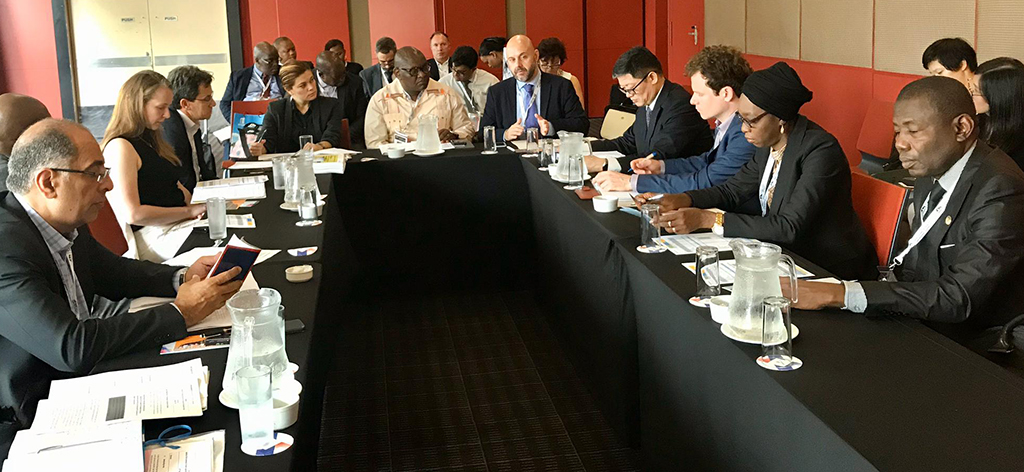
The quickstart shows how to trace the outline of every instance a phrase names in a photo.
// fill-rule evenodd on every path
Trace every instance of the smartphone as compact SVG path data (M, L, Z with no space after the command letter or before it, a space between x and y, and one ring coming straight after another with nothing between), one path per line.
M291 319L285 321L285 333L288 334L298 333L304 331L305 327L304 323L298 319Z

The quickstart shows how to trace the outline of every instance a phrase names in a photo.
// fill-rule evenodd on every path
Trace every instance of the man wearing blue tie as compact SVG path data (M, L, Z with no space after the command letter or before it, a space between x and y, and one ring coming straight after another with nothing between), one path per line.
M563 78L541 72L538 67L538 52L529 38L523 35L517 35L510 39L506 47L505 58L513 76L494 86L489 90L481 126L495 126L506 142L521 138L527 128L538 128L541 136L553 136L558 131L587 132L589 121L570 81Z

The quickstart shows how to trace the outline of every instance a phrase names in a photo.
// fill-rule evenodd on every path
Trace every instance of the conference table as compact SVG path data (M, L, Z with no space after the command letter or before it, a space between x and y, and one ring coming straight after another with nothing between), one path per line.
M641 448L646 470L1009 470L1019 467L1024 441L1024 380L992 359L976 354L917 321L893 317L870 318L840 311L794 312L793 323L801 329L792 346L805 365L795 372L769 372L754 363L761 346L738 343L724 337L705 309L687 303L695 290L694 275L681 265L694 257L638 253L639 221L628 212L601 213L537 169L536 161L502 149L497 155L481 155L479 149L454 149L436 157L387 159L375 151L351 159L343 175L319 176L329 195L322 227L294 228L295 214L277 209L281 192L269 191L267 199L251 209L259 225L244 238L257 246L273 249L317 245L314 281L294 286L283 280L283 269L300 261L283 253L253 268L258 283L281 291L287 316L304 320L306 332L287 336L288 356L301 367L297 376L304 385L299 423L285 431L296 437L295 447L274 458L251 458L238 451L238 415L217 403L226 350L197 353L212 370L210 407L202 418L147 422L147 437L183 421L198 432L227 429L226 470L300 470L315 464L322 391L331 345L344 325L346 302L363 298L412 296L439 291L527 290L532 292L603 414L624 441ZM116 360L104 368L124 368L184 361L189 355L160 356L148 351ZM197 230L184 246L209 245L203 230ZM820 277L830 274L793 253L798 263Z

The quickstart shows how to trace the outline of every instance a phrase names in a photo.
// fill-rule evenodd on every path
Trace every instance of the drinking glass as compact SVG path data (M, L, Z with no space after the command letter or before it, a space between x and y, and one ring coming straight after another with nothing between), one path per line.
M645 204L640 206L641 234L641 244L636 248L639 252L651 254L664 252L668 249L658 241L660 237L660 229L653 221L660 216L660 207L656 204Z
M299 138L299 148L300 152L305 150L307 144L313 144L313 135L301 135Z
M216 197L206 200L206 210L208 221L209 236L211 240L215 240L218 244L227 237L226 212L226 202L224 198L220 197Z
M239 368L235 374L237 400L243 449L264 449L272 443L274 436L274 418L272 394L271 367L264 365L250 365Z
M546 171L548 166L553 165L554 147L554 142L551 138L541 139L540 146L540 151L538 160L539 162L539 170Z
M300 201L298 209L299 214L302 220L295 223L296 226L305 227L321 225L322 221L318 219L318 203L317 192L315 188L311 189L302 188L300 196Z
M586 170L584 167L583 155L566 155L567 175L567 185L563 186L564 189L571 190L581 189L583 187L584 177Z
M287 160L290 159L286 156L277 156L272 159L274 186L274 190L281 190L285 189L287 181L286 168Z
M485 126L484 128L483 139L484 149L481 154L497 154L496 130L495 126Z
M696 279L696 292L695 296L704 301L710 300L710 298L720 294L719 252L717 248L713 246L700 246L696 248L696 272L698 275Z
M526 129L526 147L525 151L529 152L531 148L538 147L539 129L535 127L531 127Z
M802 360L792 355L792 326L790 316L790 301L787 297L773 296L764 298L763 305L762 328L762 355L756 359L758 365L768 370L783 371L796 370L802 366Z

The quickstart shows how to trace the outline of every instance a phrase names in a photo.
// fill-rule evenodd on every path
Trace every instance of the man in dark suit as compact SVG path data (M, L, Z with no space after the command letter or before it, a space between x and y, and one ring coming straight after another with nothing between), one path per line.
M174 96L171 105L172 110L169 117L162 125L165 139L171 145L185 170L185 174L181 184L192 193L198 181L215 179L217 175L214 158L203 137L201 122L210 118L215 104L211 85L213 77L211 73L194 66L187 65L177 67L169 72L168 77Z
M975 112L969 92L955 80L943 77L927 77L911 83L902 90L895 103L893 120L896 130L896 146L905 169L916 178L913 231L910 242L894 260L886 281L845 282L840 285L814 283L800 284L797 307L806 309L841 308L868 315L898 315L948 324L939 328L955 338L1005 323L1019 313L1024 305L1024 292L1020 288L1024 273L1024 174L1008 155L977 139Z
M12 93L0 94L0 191L7 190L6 184L8 160L15 142L22 133L32 124L50 116L45 106L38 100L29 96Z
M234 72L231 75L227 86L220 102L220 110L227 121L231 123L231 101L250 101L267 100L281 98L284 90L278 76L279 66L277 50L268 42L260 42L254 48L254 65Z
M365 89L365 94L370 100L376 92L389 84L394 80L393 73L397 48L395 41L389 37L382 37L376 41L375 47L378 64L365 69L358 74L363 81Z
M312 62L308 61L302 61L297 58L297 51L294 42L289 38L285 36L274 39L273 45L278 52L279 60L279 64L283 66L293 62L301 62L307 65L307 66L311 71L314 66Z
M589 128L589 121L570 81L566 79L541 72L538 67L539 55L531 40L524 35L517 35L510 39L505 50L506 60L514 78L505 80L491 87L488 93L487 103L481 121L480 127L495 126L497 136L508 142L525 137L525 128L538 128L541 136L553 136L558 131L566 131L586 133Z
M617 151L627 156L613 163L593 156L587 156L587 167L592 172L606 170L616 171L627 169L631 160L637 157L645 157L653 153L661 159L695 156L711 149L714 140L708 124L690 103L690 95L682 87L666 80L660 61L652 52L643 47L638 46L629 50L618 59L613 69L613 75L622 90L638 107L633 125L621 137L611 140L600 140L590 143L593 151Z
M364 84L358 76L346 71L343 59L335 53L326 50L316 57L316 69L314 73L318 91L318 95L337 99L342 113L342 118L347 118L349 123L350 139L352 145L362 147L363 143L364 123L368 99L365 95Z
M635 172L631 175L612 171L600 172L593 181L604 190L675 193L710 187L724 183L750 160L756 148L745 139L738 113L738 105L743 83L753 71L739 50L726 46L707 46L691 58L686 67L694 93L689 102L700 115L700 122L713 118L716 123L712 150L690 157L661 159L644 157L631 161L630 168ZM671 135L668 140L676 138Z
M240 272L236 269L203 280L217 259L213 257L202 258L189 268L173 267L118 257L95 241L83 227L96 218L112 185L99 146L86 128L70 122L46 119L30 127L17 141L11 159L10 191L0 192L0 240L17 242L0 248L0 353L0 459L5 458L15 431L31 426L38 400L47 396L50 381L89 373L98 362L138 349L151 349L186 336L186 328L199 322L224 304L242 285L230 280ZM95 294L114 300L144 296L175 297L175 302L135 313L96 318L90 306Z
M364 69L362 65L356 62L348 61L346 57L346 50L344 42L338 39L330 39L325 45L324 50L329 51L339 56L345 64L345 69L350 73L357 75Z
M722 185L666 196L661 200L662 214L657 223L670 233L688 233L702 229L710 229L720 236L750 238L778 244L841 277L864 277L876 272L877 261L876 254L853 208L851 196L851 178L849 164L836 138L799 113L799 108L811 99L812 93L804 87L795 71L782 61L765 70L753 72L744 84L738 110L746 139L758 148L751 160ZM760 203L760 210L753 214L745 213L745 204L752 199ZM653 194L647 193L637 199L643 203ZM712 208L722 209L725 213L708 211Z
M430 68L430 77L438 82L443 78L452 73L452 66L450 62L451 56L450 42L447 34L441 31L435 31L430 38L430 46L433 57L427 61Z

